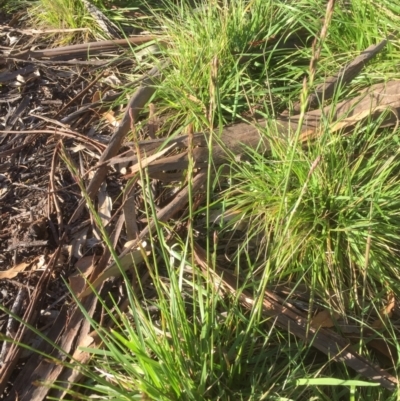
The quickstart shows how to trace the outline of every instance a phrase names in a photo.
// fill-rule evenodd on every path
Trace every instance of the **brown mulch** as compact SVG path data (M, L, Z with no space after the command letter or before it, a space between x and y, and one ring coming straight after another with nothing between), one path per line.
M152 41L154 37L137 35L130 38L51 48L49 39L28 29L7 25L3 22L0 33L0 216L0 303L45 334L69 354L83 362L87 362L88 354L78 352L79 345L92 338L91 346L98 346L100 342L75 304L63 280L74 276L78 269L86 273L92 283L103 282L107 276L103 272L111 262L111 255L101 240L101 234L91 214L85 207L87 200L82 195L80 184L84 186L99 212L116 249L122 259L152 232L154 222L147 222L143 209L143 184L139 180L129 183L127 178L135 175L140 167L146 166L153 177L152 195L158 207L157 220L164 221L185 213L189 192L187 186L180 185L159 193L159 181L170 183L182 178L181 171L187 167L189 157L193 157L199 170L192 183L192 193L196 194L195 204L203 198L203 184L206 178L201 170L207 163L207 141L202 133L179 137L169 144L175 147L166 154L158 151L164 140L155 138L150 120L146 120L152 112L148 103L154 93L153 84L162 78L164 65L142 72L126 52L127 47ZM48 388L34 384L36 380L65 380L72 384L80 379L79 374L12 345L5 343L0 352L0 392L5 400L42 400L48 396ZM397 387L397 379L348 348L348 341L327 328L311 332L316 348L390 389ZM383 111L382 107L400 108L397 82L375 87L356 98L342 103L337 110L337 120L346 115L337 130L350 127L369 114ZM310 101L310 111L306 116L301 138L305 142L317 134L322 110L311 110L316 104L332 95L338 83L352 80L367 62L385 46L383 42L367 50L344 69L327 81ZM261 142L256 125L241 123L226 128L213 150L213 163L223 164L227 157L226 149L235 154L240 154L243 144L255 147ZM293 334L306 340L307 321L303 313L273 293L266 293L263 310L267 316L278 317L278 326L285 328L290 327ZM13 339L30 344L41 352L53 353L61 360L67 359L5 313L0 312L0 331ZM291 129L296 129L300 117L283 113L277 120L278 133L284 138ZM94 296L83 287L79 291L83 305L93 317L99 318L99 309ZM127 87L135 90L126 107L113 105L113 101L121 97ZM199 266L206 269L204 251L197 245L194 253ZM231 291L237 291L236 278L230 278L224 272L224 284ZM118 281L110 281L102 293L120 291ZM251 294L244 294L243 305L251 307ZM140 141L128 142L127 135L133 131ZM132 129L140 119L147 121L140 128ZM51 395L61 398L65 393L59 390ZM70 286L83 285L70 280ZM264 150L268 150L268 142L264 139ZM131 76L134 72L137 79L133 84ZM266 121L258 121L259 126L265 126Z
M62 148L71 158L85 182L90 176L88 170L96 164L109 143L123 106L112 106L115 100L122 97L126 88L138 86L133 77L138 76L139 85L144 71L140 71L128 53L129 47L148 42L153 38L145 36L135 36L127 40L75 44L64 47L50 48L53 38L17 23L9 24L13 17L1 15L0 25L0 247L0 292L1 305L30 323L45 334L51 336L51 330L56 321L62 330L66 324L65 311L73 300L63 281L77 271L77 260L103 254L103 246L98 233L86 211L73 222L69 222L82 196L77 179L60 160ZM13 354L10 344L3 343L0 352L0 393L5 392L2 398L13 397L9 390L20 383L21 368L32 355L27 352ZM103 212L113 214L121 210L120 193L126 181L113 169L106 179L101 193L108 202ZM18 338L21 326L4 312L0 312L0 329L2 333L37 347L41 339L26 331ZM107 216L108 228L114 231L118 218ZM141 229L143 216L139 215L137 225ZM140 195L133 200L138 204ZM127 242L124 234L120 241Z

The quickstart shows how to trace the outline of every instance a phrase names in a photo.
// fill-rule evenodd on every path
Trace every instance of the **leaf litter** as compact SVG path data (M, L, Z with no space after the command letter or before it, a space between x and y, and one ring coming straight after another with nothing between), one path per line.
M119 269L112 261L109 249L102 244L101 235L92 216L87 213L80 185L84 185L90 198L96 200L97 210L125 270L142 261L150 252L144 240L154 233L155 221L168 221L187 207L189 195L195 193L200 201L204 196L205 168L208 163L207 136L201 132L169 139L156 137L162 122L155 117L154 84L161 81L169 62L143 72L125 52L131 46L158 43L155 36L139 35L120 40L113 26L104 21L105 16L99 13L98 17L110 35L113 30L116 39L52 48L42 41L41 31L10 26L1 28L0 117L0 289L3 305L32 326L40 329L41 311L53 312L52 327L44 332L59 348L43 341L36 346L37 350L55 355L63 362L71 355L86 364L90 355L79 350L79 345L98 347L100 342L65 287L62 278L68 278L72 290L81 300L88 314L93 317L99 307L92 292L93 288L101 292L105 281L110 278L114 292L118 287ZM307 311L295 305L305 305L308 298L289 289L278 289L265 293L263 313L276 319L277 325L306 341L313 339L312 345L335 360L342 361L362 375L392 390L398 385L396 378L350 348L346 333L359 333L360 329L351 325L336 312L320 309L307 325ZM343 101L333 112L329 106L319 107L332 97L337 87L354 79L366 63L384 48L391 37L368 49L318 88L309 99L300 138L306 144L320 134L325 115L332 115L331 131L341 132L372 116L376 118L389 111L382 125L397 126L400 107L400 83L396 81L375 85L352 99ZM80 373L58 364L54 364L35 353L25 356L17 345L6 342L0 354L0 393L4 393L4 399L45 400L50 389L35 384L39 381L67 380L69 388L81 378ZM239 123L225 128L211 151L214 165L223 165L229 158L228 154L241 155L245 146L269 151L268 141L258 134L267 121L259 120L255 124ZM187 167L191 157L194 161L196 174L190 191L179 183L157 211L156 219L148 222L141 209L144 201L139 180L130 183L125 181L145 168L153 177L166 184L177 181ZM2 332L16 341L28 343L36 336L11 316L2 315L0 319ZM300 103L276 117L277 134L284 139L299 127ZM211 272L219 290L236 293L242 288L236 277L222 269ZM122 95L121 87L132 86L125 74L135 68L139 85L124 110L111 103ZM383 329L382 321L396 314L396 301L391 295L372 325L376 329ZM195 243L194 255L199 266L210 274L205 251ZM149 117L147 131L136 132L135 128L146 113ZM253 296L242 291L239 295L244 307L251 308ZM380 342L374 348L386 356L391 354ZM132 144L126 142L130 130L139 138ZM61 389L57 395L61 398L67 393ZM284 301L285 291L293 297ZM33 44L43 49L30 50Z

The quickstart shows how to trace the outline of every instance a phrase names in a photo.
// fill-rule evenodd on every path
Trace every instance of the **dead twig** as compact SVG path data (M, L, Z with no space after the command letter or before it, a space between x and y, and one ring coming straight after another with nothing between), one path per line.
M52 196L52 203L49 198L48 205L48 220L51 221L51 205L53 203L56 211L58 224L58 236L54 238L58 244L62 233L63 233L63 225L62 212L57 195L54 180L55 171L58 158L58 154L60 147L61 143L59 142L54 150L52 159L50 175L49 180L49 197Z
M126 39L122 39L102 41L92 42L61 47L38 50L30 50L12 54L8 57L4 58L1 62L6 63L11 59L26 60L31 59L56 58L58 59L63 58L67 59L80 58L86 58L90 55L93 55L99 53L114 51L120 48L128 47L132 45L140 45L158 39L157 37L152 35L142 36L133 36Z
M57 128L49 129L20 131L6 130L1 133L8 134L13 134L17 135L22 134L29 135L38 134L57 135L64 136L70 138L75 139L86 144L86 143L90 143L92 145L97 149L101 151L105 148L105 145L91 138L70 130L68 131L61 130Z
M350 344L345 339L334 332L323 328L317 329L308 325L307 318L295 307L270 291L265 291L262 307L262 312L265 317L270 317L275 324L282 329L287 330L292 334L313 346L337 362L342 362L353 369L362 376L379 383L384 387L392 391L396 389L399 383L396 378L372 363L351 349ZM227 292L232 293L235 299L239 299L244 306L249 309L253 309L257 301L249 291L243 290L245 287L236 277L226 270L216 265L214 270L207 265L207 255L205 250L195 243L193 251L196 261L206 275L214 281L214 286L219 292L222 288Z
M39 240L35 241L20 241L15 243L11 245L7 248L7 251L12 251L18 248L24 248L37 247L46 246L48 245L48 241L46 240Z
M58 111L54 117L55 118L56 118L66 109L82 97L100 80L104 75L106 71L104 70L99 73L97 77L93 80L81 91L72 99L64 106Z
M87 188L88 196L92 198L98 190L106 176L108 168L103 163L116 155L120 148L126 135L129 131L131 127L131 123L136 123L140 113L145 105L150 99L156 90L155 85L157 79L161 79L162 75L158 68L154 67L148 74L148 77L144 80L139 88L132 97L129 102L123 117L116 131L111 139L109 144L102 154L98 163L102 167L99 167ZM83 198L70 220L70 223L74 221L80 214L83 207L84 207L85 202Z
M154 230L157 222L165 222L174 215L180 210L187 205L189 198L189 194L198 193L201 188L205 182L207 178L206 172L201 172L195 176L192 180L191 187L191 191L189 191L189 187L187 186L180 191L170 203L158 212L156 217L141 231L137 239L130 241L125 244L125 250L118 256L121 258L128 254L132 249L138 247L141 241L151 234Z

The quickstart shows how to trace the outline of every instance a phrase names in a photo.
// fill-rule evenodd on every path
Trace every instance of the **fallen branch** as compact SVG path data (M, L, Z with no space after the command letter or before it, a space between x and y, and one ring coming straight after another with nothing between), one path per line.
M334 332L323 328L317 329L309 325L306 317L298 309L270 291L265 291L262 307L263 316L272 318L274 323L282 329L287 330L292 334L310 344L337 362L342 362L353 369L362 376L379 383L384 387L392 391L396 389L399 383L397 379L356 352L352 350L349 342ZM213 279L215 288L219 291L222 289L233 294L246 308L253 309L257 302L254 298L252 294L245 290L240 290L246 287L242 283L238 282L237 278L229 272L216 265L214 270L209 267L207 263L207 256L205 250L195 243L194 246L194 254L196 261L207 276Z
M27 60L31 58L36 59L44 59L48 58L53 59L60 59L87 58L95 54L106 52L114 51L120 48L126 48L132 45L140 45L153 40L157 40L157 36L147 35L140 35L136 36L133 36L126 39L122 39L102 41L92 42L82 44L78 44L54 48L50 48L39 50L28 50L13 54L0 61L5 61L18 59L19 60Z
M311 111L305 114L303 126L299 127L300 116L280 116L272 121L260 120L253 124L241 123L223 129L221 135L213 132L214 137L211 161L217 166L227 161L233 156L238 156L246 152L246 148L257 149L261 152L271 151L271 140L275 141L280 140L288 142L297 129L301 129L300 143L306 143L321 134L321 130L327 127L333 132L338 131L340 127L348 128L369 117L378 118L386 113L385 119L381 126L391 126L397 124L400 113L400 81L391 81L387 83L377 84L371 87L355 98L341 102L335 106L328 106L320 110ZM151 163L148 168L150 173L164 171L180 169L186 169L188 165L188 154L186 150L179 154L158 159ZM207 133L198 133L193 136L193 157L196 167L203 167L208 164L209 154L208 145L209 141ZM162 146L164 142L169 145L174 143L178 147L187 147L189 143L189 136L182 136L173 140L156 140L139 142L138 147L147 154L158 147ZM131 157L131 161L137 161L136 157Z

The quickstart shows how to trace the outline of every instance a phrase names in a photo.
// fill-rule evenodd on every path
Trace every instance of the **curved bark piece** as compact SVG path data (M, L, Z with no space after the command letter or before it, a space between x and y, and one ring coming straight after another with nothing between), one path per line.
M376 56L387 44L388 40L392 39L392 35L375 45L371 45L351 62L345 66L336 74L325 79L323 83L316 88L314 93L310 94L308 101L308 109L313 109L319 106L326 100L332 98L337 88L341 85L349 83L359 74L367 62ZM293 105L292 115L300 113L301 107L300 101Z
M107 147L101 156L99 162L99 167L87 188L87 192L90 198L94 196L107 175L108 167L104 162L115 156L118 152L126 135L137 120L140 113L146 104L150 99L156 90L155 83L156 80L161 78L162 74L156 66L148 73L148 77L144 79L140 87L130 99L123 117L119 125L111 139ZM85 204L84 197L70 219L70 223L76 220Z
M400 109L400 81L390 81L386 83L373 85L355 98L341 102L334 107L328 106L320 110L316 110L305 113L303 124L299 127L301 116L280 116L272 121L260 120L253 124L241 123L224 128L221 134L213 133L212 162L217 165L221 164L227 161L231 155L239 155L243 153L246 147L254 149L258 149L262 152L269 151L271 147L271 138L287 140L300 128L300 142L304 143L319 136L322 129L330 128L331 132L335 132L344 127L348 128L367 118L376 118L388 111L382 126L390 126L395 124L399 121ZM149 167L149 173L179 169L186 169L188 161L188 155L186 151L180 154L159 159L151 163ZM199 133L193 136L193 157L198 168L208 164L209 152L207 145L210 133ZM165 143L171 144L175 143L179 147L187 147L190 141L186 135L173 140L165 139L140 142L138 147L145 152L151 151ZM267 127L271 129L270 135L262 131Z

